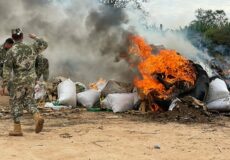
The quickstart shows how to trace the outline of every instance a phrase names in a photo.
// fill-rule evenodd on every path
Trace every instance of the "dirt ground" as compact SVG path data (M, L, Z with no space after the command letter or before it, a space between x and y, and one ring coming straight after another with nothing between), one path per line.
M34 134L34 123L30 115L26 114L23 119L22 124L24 135L23 137L9 137L8 132L12 127L12 121L8 112L1 114L0 123L0 160L105 160L125 160L129 159L136 160L188 160L192 159L201 160L229 160L230 146L230 117L222 117L210 122L202 123L185 123L157 121L151 120L128 114L114 114L110 112L89 112L76 109L70 111L49 113L51 112L43 112L46 121L44 131L39 134ZM0 106L5 107L8 102L6 97L0 97Z

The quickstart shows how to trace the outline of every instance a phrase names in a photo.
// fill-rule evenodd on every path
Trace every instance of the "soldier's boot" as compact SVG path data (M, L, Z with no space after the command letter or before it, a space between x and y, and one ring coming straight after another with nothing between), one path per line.
M35 126L35 133L40 133L41 132L43 128L44 120L40 114L41 113L36 113L34 114Z
M13 131L11 131L9 132L9 136L23 136L23 134L21 128L21 124L19 123L14 123L14 127Z

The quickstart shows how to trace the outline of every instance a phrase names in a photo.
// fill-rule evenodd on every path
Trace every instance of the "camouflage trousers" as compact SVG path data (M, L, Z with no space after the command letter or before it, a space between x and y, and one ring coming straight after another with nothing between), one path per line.
M10 80L7 85L8 93L9 91L9 96L12 96L13 94L13 82Z
M19 86L14 86L12 90L12 94L10 97L10 103L11 111L13 118L13 119L15 123L19 123L20 122L20 118L23 114L23 110L27 110L27 111L32 114L40 112L39 111L37 108L37 106L34 97L34 86L32 85L17 85Z

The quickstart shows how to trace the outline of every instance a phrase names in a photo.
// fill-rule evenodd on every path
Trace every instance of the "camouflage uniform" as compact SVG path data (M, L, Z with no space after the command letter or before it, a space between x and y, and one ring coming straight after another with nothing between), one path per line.
M0 48L0 77L3 77L3 67L6 60L7 51L10 50L5 48L4 49L3 44ZM10 79L7 85L7 86L9 93L10 97L12 94L12 87L13 85L11 80Z
M49 75L49 62L47 58L46 58L41 54L39 54L36 59L35 65L35 69L37 77L37 79L38 81L43 74L43 79L44 81L48 81Z
M2 78L3 70L3 66L6 59L6 54L8 50L7 49L3 47L3 44L0 48L0 75Z
M3 87L5 87L10 79L11 72L13 69L13 94L10 98L10 104L12 113L15 123L21 122L20 121L19 117L21 117L23 113L23 109L25 109L30 113L34 114L39 112L36 105L34 98L34 87L36 78L35 67L35 60L38 54L42 51L47 48L48 45L47 42L42 39L37 38L35 42L30 46L25 44L21 42L15 42L14 46L8 51L6 61L4 64L3 71Z

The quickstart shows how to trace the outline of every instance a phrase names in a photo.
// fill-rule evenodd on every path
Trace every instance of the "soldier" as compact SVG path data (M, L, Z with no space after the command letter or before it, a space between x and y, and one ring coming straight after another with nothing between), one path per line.
M2 77L3 70L3 66L6 59L6 55L8 50L13 46L14 42L12 38L8 38L0 48L0 76Z
M6 59L7 51L13 46L14 42L12 38L8 38L0 48L0 75L2 79L3 69L4 62L6 61ZM11 79L8 83L8 90L11 96L12 92L12 82Z
M41 54L39 54L36 59L35 64L35 69L37 77L36 81L37 79L38 81L41 77L42 76L43 76L43 80L47 82L49 77L49 62L47 58L46 58Z
M10 136L22 136L23 134L21 129L20 118L23 113L23 109L27 109L26 110L33 115L35 122L35 132L38 133L42 131L44 120L41 116L35 102L34 97L34 87L36 78L35 67L35 60L38 54L45 50L48 46L47 42L33 34L29 34L29 37L35 40L35 41L32 45L28 45L23 43L23 34L21 29L13 29L12 32L12 37L15 42L12 48L8 51L7 56L7 60L4 65L3 70L3 84L0 90L1 94L8 93L6 85L10 78L11 72L13 70L13 94L10 98L10 105L13 118L14 122L14 130L9 133Z

